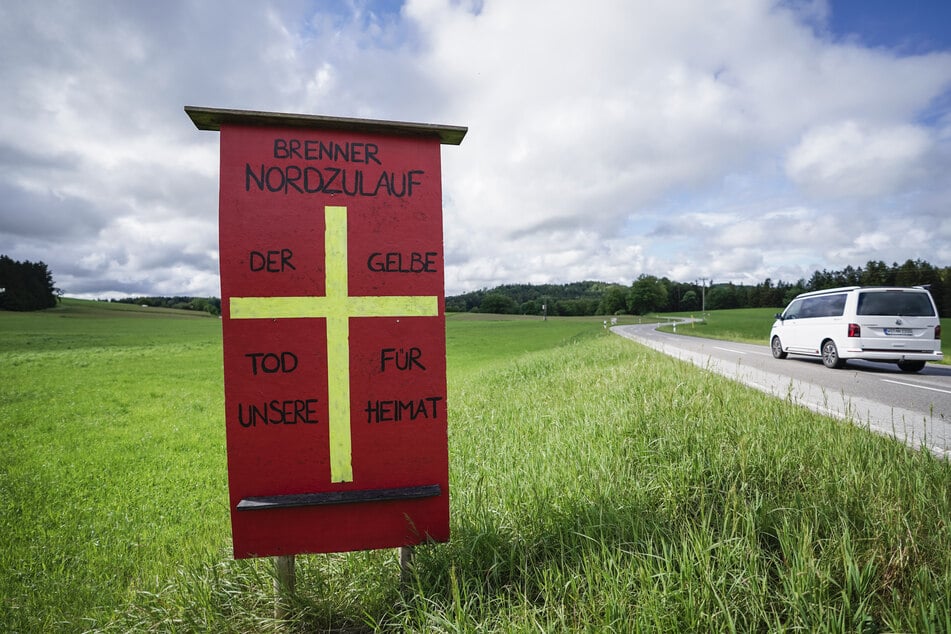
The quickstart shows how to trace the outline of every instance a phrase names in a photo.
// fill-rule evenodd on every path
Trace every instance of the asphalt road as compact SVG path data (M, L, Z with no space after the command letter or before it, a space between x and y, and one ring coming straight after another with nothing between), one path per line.
M921 373L903 373L895 365L861 361L849 361L843 370L827 369L818 358L791 356L784 360L773 359L768 345L751 345L658 332L655 324L611 327L615 333L778 397L792 401L824 414L851 421L883 434L891 435L916 448L924 447L940 456L951 458L951 367L929 364ZM679 328L690 328L686 323Z

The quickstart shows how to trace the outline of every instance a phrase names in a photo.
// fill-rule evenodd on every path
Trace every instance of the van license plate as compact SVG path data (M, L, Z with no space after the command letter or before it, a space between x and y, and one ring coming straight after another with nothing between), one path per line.
M911 329L905 328L887 328L883 330L885 334L891 336L911 336L913 333Z

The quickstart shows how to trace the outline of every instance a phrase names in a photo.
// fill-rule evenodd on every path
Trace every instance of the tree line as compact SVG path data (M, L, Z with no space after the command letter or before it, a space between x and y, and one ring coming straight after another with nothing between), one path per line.
M59 292L55 287L52 275L44 262L17 261L5 255L0 255L0 310L19 311L27 311L40 310L56 306L58 302Z
M755 285L741 285L726 283L677 282L666 278L642 274L630 285L590 281L558 285L505 284L491 289L484 289L446 298L446 312L473 312L565 316L581 316L631 314L640 315L653 312L678 312L761 307L782 308L800 293L844 286L928 286L943 317L951 317L951 267L936 267L923 260L908 260L901 264L895 263L888 265L881 261L869 261L862 267L848 266L841 270L818 270L808 279L800 279L794 283L769 279Z
M133 297L109 300L109 302L131 304L152 307L158 307L207 312L218 317L221 313L221 298L213 297L167 296L148 296L146 297Z
M629 314L640 315L653 312L680 312L759 307L782 308L800 293L844 286L928 286L943 318L951 316L951 267L936 267L925 261L908 259L902 264L870 261L864 266L814 272L809 279L800 279L794 283L767 279L755 285L710 282L706 284L673 281L668 278L642 274L630 285L597 281L586 281L563 284L508 284L445 298L447 312L465 312L565 316L584 316ZM55 307L62 292L54 286L52 274L45 263L19 262L0 254L0 310L38 310ZM221 314L221 299L216 297L164 296L141 296L110 300L114 302L209 312L216 316Z

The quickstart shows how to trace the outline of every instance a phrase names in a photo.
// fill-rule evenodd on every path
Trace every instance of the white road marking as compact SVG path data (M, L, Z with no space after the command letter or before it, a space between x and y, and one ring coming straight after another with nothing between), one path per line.
M723 347L713 346L714 349L725 351L729 352L743 355L747 353L741 351Z
M894 384L911 387L943 393L947 394L951 394L951 390L947 390L925 386L904 382L886 379L882 379L882 381Z
M714 349L720 350L742 355L751 354L762 356L772 356L771 353L766 353L755 351L743 351L722 347L717 346L713 346Z

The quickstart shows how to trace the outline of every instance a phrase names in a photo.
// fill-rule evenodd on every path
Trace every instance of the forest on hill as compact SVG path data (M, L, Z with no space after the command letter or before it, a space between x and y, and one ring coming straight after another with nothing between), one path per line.
M674 312L763 307L783 308L796 295L805 292L845 286L928 286L943 317L951 316L951 267L936 267L923 260L908 260L902 264L887 265L881 261L870 261L863 267L848 266L838 271L818 270L808 280L801 279L793 283L768 279L756 285L708 282L680 282L645 274L641 275L630 285L593 281L576 282L565 284L508 284L445 298L447 312L475 312L530 315L577 316L631 314L640 315L653 312Z

